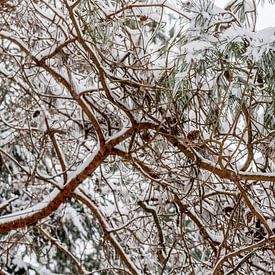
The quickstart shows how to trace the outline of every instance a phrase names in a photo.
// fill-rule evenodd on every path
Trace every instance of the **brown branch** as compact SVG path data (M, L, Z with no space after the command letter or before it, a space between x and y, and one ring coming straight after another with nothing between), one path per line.
M194 214L190 211L188 209L189 206L185 204L183 204L177 195L174 195L174 199L176 204L178 205L181 212L182 213L186 214L196 225L198 228L200 232L202 237L208 242L215 253L217 252L217 250L216 246L220 245L220 243L212 239L206 230L205 227Z
M245 116L246 123L247 127L247 139L248 137L247 144L247 152L248 152L246 161L242 168L241 167L240 171L245 171L249 168L250 164L253 159L254 155L253 153L253 149L252 128L251 123L250 114L247 109L244 103L242 103L242 110Z
M73 86L73 84L68 81L61 75L52 68L45 63L46 59L42 60L38 60L36 57L31 54L27 47L25 47L24 43L17 38L12 36L12 34L7 35L5 32L0 33L0 37L1 37L10 41L18 46L26 55L30 57L32 61L36 63L36 65L44 69L49 73L51 74L53 78L65 87L69 92L74 100L76 100L78 104L79 104L83 111L88 117L96 131L99 139L100 144L103 145L105 141L105 139L99 124L98 123L95 117L88 107L82 99L80 95L76 92ZM70 78L70 72L67 70L69 78Z
M52 237L49 233L40 227L38 226L33 227L36 229L44 236L54 245L70 259L72 260L77 267L79 274L84 274L86 273L81 264L63 245L56 239Z
M137 275L140 273L139 272L135 266L131 261L129 257L128 258L126 254L122 247L115 238L114 233L109 231L109 227L107 222L103 216L93 202L92 198L90 196L84 189L80 188L80 192L74 193L72 196L80 201L90 209L95 216L99 223L106 237L110 242L118 254L122 261L133 275Z
M88 165L80 172L70 179L64 187L60 190L53 191L51 196L53 196L48 203L38 204L37 207L40 206L39 210L35 208L30 208L30 212L26 212L29 210L14 213L0 217L0 233L4 233L20 228L27 226L33 225L40 220L48 216L52 213L57 210L59 206L71 197L72 193L90 174L94 172L97 167L102 163L104 159L108 156L109 152L108 148L104 147L96 153L94 157Z
M246 191L242 186L242 185L239 181L235 181L236 184L240 191L242 196L244 199L246 204L251 211L254 215L255 216L259 219L264 226L268 234L268 236L271 236L273 233L265 218L259 213L251 202L247 195Z
M226 255L218 261L216 265L213 270L212 274L215 275L221 274L220 273L221 269L225 261L226 261L232 258L240 255L243 253L249 252L249 251L260 248L265 246L270 245L274 242L275 242L275 235L274 235L272 236L271 236L267 239L265 239L255 244L245 247L233 252Z
M146 129L149 125L145 123L143 124L141 123L136 125L123 133L112 139L98 150L90 162L85 165L80 172L71 178L68 174L68 181L63 187L59 189L55 189L49 196L51 198L49 202L43 201L43 203L37 204L36 207L41 207L38 209L34 207L29 208L29 212L26 210L21 211L0 217L0 233L4 233L20 228L28 226L33 225L42 219L48 216L52 213L57 210L60 205L64 203L67 199L71 197L75 189L95 171L103 162L107 156L111 154L113 148L118 144L126 139L131 136L135 130L135 126L139 129Z
M190 149L176 137L172 135L170 135L162 130L162 132L158 132L161 134L173 145L176 147L190 159L195 162L198 167L206 170L217 175L221 178L225 178L231 181L241 180L245 180L266 181L275 182L275 173L252 173L232 170L224 168L225 169L221 168L216 164L206 159L202 158L192 150Z
M175 202L179 207L181 212L186 214L198 227L200 231L203 238L207 240L214 251L216 252L217 250L216 246L220 244L212 239L207 232L204 227L204 226L198 219L195 215L188 210L189 205L184 205L176 194L174 194L174 198ZM141 170L141 172L146 173L152 178L158 180L157 182L162 185L160 177L145 164L127 153L122 151L123 150L116 149L112 149L113 155L114 154L118 155L127 160L131 162L137 169Z
M45 118L46 126L47 128L47 132L49 135L54 147L56 154L61 166L63 176L64 184L67 182L67 170L66 165L61 152L59 146L55 137L55 131L54 131L51 129L50 129L48 121L46 117Z

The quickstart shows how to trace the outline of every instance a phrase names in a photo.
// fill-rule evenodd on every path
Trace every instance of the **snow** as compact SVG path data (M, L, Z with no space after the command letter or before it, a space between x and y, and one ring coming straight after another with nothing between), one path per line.
M2 202L1 204L0 202L0 211L5 208L12 202L18 198L17 196L15 197L14 197Z
M193 54L197 51L204 51L204 50L213 48L212 46L209 42L203 41L193 41L191 42L190 42L184 45L183 48L187 53Z
M63 218L65 221L67 220L72 222L75 227L79 230L80 234L82 234L82 237L86 237L87 236L87 232L83 226L83 223L82 225L81 220L80 213L79 213L72 207L68 205L67 205L64 211L64 215Z
M11 222L15 220L22 219L32 216L34 214L39 212L47 207L51 201L53 201L59 194L66 185L70 184L70 181L77 176L88 167L99 151L99 149L96 149L82 164L78 166L76 170L69 173L68 174L68 179L67 183L63 186L59 185L59 188L60 189L56 188L43 199L43 201L31 207L24 210L20 211L10 214L2 216L0 216L0 225L3 224Z
M21 255L18 255L18 256L14 258L12 262L17 266L16 269L16 271L19 271L20 268L22 268L26 270L28 270L28 266L23 260Z
M87 168L98 153L99 153L100 149L98 146L87 158L83 160L82 164L79 165L76 170L68 172L68 177L67 184L74 178Z
M16 36L8 32L4 31L0 31L0 37L4 37L3 38L11 40L13 42L22 49L23 49L24 52L28 52L29 50L29 48L27 44L26 44L20 39Z
M5 216L0 216L0 225L14 221L14 220L23 219L41 211L42 209L46 208L51 201L58 195L60 191L58 189L54 189L50 194L46 196L43 201L39 203L34 206L27 209L10 214L4 215Z
M226 30L225 31L222 36L222 39L226 39L229 43L231 41L238 42L242 42L245 37L248 40L250 44L246 51L245 56L251 56L255 61L259 61L262 58L263 54L267 52L272 49L275 49L275 27L271 28L267 28L257 32L252 32L251 30L236 26L232 26Z
M266 177L274 177L274 181L275 179L275 172L269 172L271 173L265 172L244 172L240 171L239 174L241 175L245 175L250 176L254 175Z
M105 141L109 143L110 143L115 140L119 137L123 136L127 131L131 128L129 124L127 123L128 124L124 124L121 130L117 132L111 136Z
M119 44L119 50L107 54L107 58L119 59L123 56L125 48L129 50L130 55L128 64L128 58L125 62L125 70L120 68L108 68L108 59L105 63L97 53L98 50L105 49L105 45L99 45L88 42L89 36L84 33L89 50L85 50L79 42L74 43L70 49L72 56L76 55L78 64L84 64L84 73L78 71L77 65L67 70L62 64L55 64L59 58L58 55L46 61L46 65L54 67L55 72L65 79L69 85L72 85L75 92L82 96L84 91L93 90L87 95L98 108L107 115L113 126L119 119L118 128L112 128L111 136L107 138L107 145L113 145L120 142L116 147L121 150L126 149L129 142L123 138L132 125L127 115L122 108L116 106L117 101L130 110L137 122L139 117L144 121L153 121L162 120L160 112L156 111L159 103L168 106L166 99L171 97L170 91L173 91L173 101L178 99L179 91L186 92L191 95L190 104L184 111L184 117L187 112L186 123L181 124L184 134L178 137L179 142L183 141L189 130L197 129L201 130L204 138L213 151L218 152L220 145L224 157L221 161L226 166L226 171L229 176L231 171L233 179L239 176L252 176L275 177L275 173L269 173L253 172L260 170L262 166L255 165L253 160L249 172L239 172L238 169L232 170L234 166L239 168L244 161L244 157L247 153L245 144L247 136L245 128L245 121L242 116L236 123L236 129L230 126L235 118L233 113L226 114L224 109L221 110L222 121L218 132L213 133L204 123L208 116L199 109L202 104L205 111L208 112L208 101L204 97L204 93L213 91L213 101L220 101L219 96L224 96L227 92L223 93L223 87L218 86L219 75L223 78L223 64L209 76L207 73L202 75L196 71L196 65L209 64L211 69L212 64L210 59L212 52L223 55L227 49L231 42L243 42L244 38L248 43L246 50L242 57L247 61L246 55L255 59L259 62L266 52L274 49L275 29L271 28L258 32L252 32L251 30L237 27L235 23L221 35L222 27L226 28L228 24L224 24L218 31L214 31L216 37L212 34L207 34L208 28L213 30L218 22L228 22L233 19L231 13L218 8L205 10L200 13L198 6L204 4L204 1L197 2L193 2L196 11L190 15L194 17L192 22L194 29L186 30L185 21L179 20L180 16L176 11L171 22L166 17L163 21L166 25L163 29L163 35L168 37L168 31L172 21L177 23L175 23L175 34L171 34L170 42L164 46L154 45L152 37L145 32L152 21L160 19L160 13L156 12L157 8L137 8L129 9L129 14L134 10L135 15L148 15L150 23L147 21L140 23L140 30L134 30L123 26L120 28L120 23L124 20L124 16L128 17L128 11L124 11L107 22L96 22L93 26L96 30L106 28L107 40L114 42L111 49ZM146 230L155 226L152 221L145 222L153 217L149 217L139 216L139 212L137 204L137 200L145 201L150 209L158 210L160 216L164 234L179 227L174 219L169 217L178 215L170 204L173 200L173 192L178 192L181 196L185 196L189 206L190 210L204 226L210 238L214 241L223 242L222 229L222 219L218 220L222 207L228 205L234 207L233 197L238 196L238 189L235 184L226 179L221 179L214 174L225 171L224 167L220 167L216 160L217 156L210 155L204 157L203 153L199 154L200 148L195 148L187 147L188 153L193 153L187 166L187 157L183 155L186 151L181 153L171 145L164 142L165 138L161 139L162 133L157 131L152 131L156 133L155 139L149 145L135 151L133 155L148 165L155 173L159 174L159 178L155 178L153 173L148 175L139 167L141 171L131 168L130 164L112 156L97 170L82 184L89 186L89 193L92 197L94 210L98 215L98 221L102 220L103 228L111 232L109 240L112 240L125 255L131 264L131 261L138 262L142 265L141 255L137 249L143 250L146 254L147 260L154 267L157 263L153 246L146 244L138 247L135 242L130 239L133 237L130 232L134 228L138 228L137 236L143 241L151 238L146 235ZM12 221L25 218L46 208L49 204L63 189L66 186L89 166L97 155L100 155L100 148L93 149L96 145L89 140L85 141L81 140L81 136L84 132L75 126L76 122L85 124L89 117L81 114L81 109L77 102L73 101L70 96L65 97L69 91L59 83L58 76L55 80L52 76L44 70L40 68L39 70L33 69L27 69L24 76L29 80L31 84L23 86L34 90L32 100L39 105L38 109L44 113L37 119L37 123L45 132L45 125L41 125L48 119L51 129L65 128L67 132L63 135L57 135L57 139L61 154L64 159L68 158L67 169L72 169L68 173L68 182L62 182L60 165L56 156L47 152L39 160L37 169L33 165L33 161L21 167L28 173L32 172L36 176L44 175L46 179L51 179L52 184L58 184L54 190L43 189L44 193L49 192L50 194L44 196L41 202L24 210L0 217L0 225ZM262 132L263 128L264 111L266 97L258 97L258 87L253 83L255 78L257 78L257 70L250 72L247 68L247 63L242 60L234 60L231 63L230 57L224 61L225 66L232 66L234 73L234 81L243 81L240 85L228 84L228 93L239 99L248 97L240 87L246 85L246 75L251 74L251 78L247 83L249 84L246 92L250 92L250 88L255 88L252 101L263 101L257 111L257 116L252 118L256 120L253 130L253 136L255 133L255 138L261 138L267 132ZM66 32L69 22L58 21L58 16L66 16L60 9L56 12L47 10L44 15L55 21L53 23L41 37L42 43L31 53L39 60L45 58L56 50L58 46L65 42ZM150 114L150 118L147 117L146 111L141 108L136 108L134 95L130 94L131 90L138 91L133 86L139 87L140 90L151 92L151 88L157 88L153 85L147 83L156 83L164 69L167 69L167 89L162 89L160 100L156 105ZM79 256L89 233L82 222L82 216L86 219L86 209L83 214L78 211L76 203L75 205L65 204L63 210L63 219L71 221L74 227L77 227L81 233L81 237L73 244L77 247ZM27 131L34 134L32 137L33 141L39 140L35 134L42 136L43 134L25 126L27 122L20 128L21 122L20 118L14 123L11 119L4 117L7 121L6 127L10 128L9 132L1 134L0 144L9 149L9 142L16 141L12 131ZM145 82L147 75L146 73L138 71L135 77L131 79L126 71L132 57L136 53L132 50L141 40L149 45L144 52L138 50L136 63L139 67L148 62L148 69L154 71L147 74L152 82ZM264 187L269 191L272 183L268 182L261 184L256 183L251 185L251 203L254 198L258 204L260 213L267 213L266 209L270 208L269 202L263 191ZM203 245L200 241L202 236L193 222L191 227L186 228L187 240L197 245L196 249L201 252ZM103 10L91 11L99 14L115 12L121 8L126 8L118 3L112 6L117 1L95 1ZM89 54L93 54L96 61L101 62L99 70L105 75L102 79L98 81L98 71L91 69L90 71L85 66L91 62ZM200 265L194 265L195 269L194 272L198 272L199 267L204 264L213 266L213 262L208 259L209 254L206 250L202 252ZM61 113L48 114L47 100L53 95L53 100L58 99L54 106L56 112L61 112L67 115L65 119ZM32 195L36 195L35 191L44 187L33 185L27 187L25 196L29 195L28 191L30 191L30 196L23 206L31 203ZM27 118L31 116L36 107L33 106L31 101L30 106L25 106L13 114L18 117L27 109ZM168 0L164 2L159 0L160 5L167 5L172 9L177 9L177 2ZM195 182L193 181L194 173L191 167L202 164L209 170L198 169ZM173 247L169 260L175 258L174 254L180 253L178 244ZM16 183L12 182L13 178L10 175L8 182L14 185L22 186L25 182L19 178ZM132 32L130 35L134 42L132 46L129 40L121 30ZM206 23L198 24L195 21L195 16L202 16ZM265 163L261 153L254 156L258 162ZM20 169L12 164L11 169L15 174L21 172ZM0 208L10 204L13 199L9 199L0 204ZM139 145L144 146L140 142L139 135L137 135L137 142L133 147L134 151ZM170 104L167 114L172 117L175 113ZM114 101L114 103L106 97L106 86ZM97 185L93 179L102 177L102 181L100 181L98 190L96 189ZM199 191L202 191L202 196L209 195L204 201L197 195ZM185 82L182 86L182 79L187 82L190 80L190 87L184 87ZM98 123L102 125L104 134L106 124L99 119ZM242 232L237 232L240 236L240 240L245 242L245 235L241 235ZM24 84L20 77L14 73L13 77ZM246 2L246 10L251 11L251 4ZM55 23L65 28L62 31L55 27ZM220 225L220 231L215 232L214 227ZM176 85L174 86L174 72L177 72L176 79ZM4 65L0 65L0 69L7 73ZM124 98L123 85L127 91L127 95ZM0 36L8 35L11 35L4 32L0 32ZM91 106L87 104L88 108L97 115ZM154 198L154 206L151 206L150 199ZM22 45L20 40L14 40L15 43ZM76 167L69 164L82 163ZM227 104L228 95L226 95L224 104ZM30 156L34 159L37 159L35 153ZM177 232L168 238L177 237ZM25 61L33 64L29 57ZM34 182L42 185L40 179ZM275 222L267 221L273 227ZM89 82L92 77L94 78L91 86ZM156 158L161 154L161 162ZM18 265L22 264L19 256ZM57 39L56 42L50 43L51 40ZM46 103L42 102L44 98L47 98ZM145 221L144 228L140 225ZM69 30L68 32L75 33L74 30ZM74 126L73 133L69 131ZM106 85L103 90L102 82ZM6 124L4 118L1 123ZM22 38L23 41L29 41L25 38ZM20 150L18 145L15 150ZM47 176L45 171L50 171ZM264 88L260 93L264 94ZM196 188L201 186L203 190ZM119 235L119 241L115 241ZM205 274L207 274L207 268L205 268ZM40 8L41 13L45 10ZM111 50L106 46L107 51ZM244 72L239 73L243 68ZM254 115L254 108L251 114ZM217 104L219 108L222 104ZM114 120L112 116L117 116ZM25 167L29 165L29 170ZM81 194L78 189L77 194ZM200 86L201 94L198 88ZM165 184L167 189L163 188ZM114 232L120 229L120 232ZM145 4L142 2L134 2L139 3ZM69 4L73 4L71 0ZM39 18L43 18L42 14ZM176 17L177 21L173 21ZM164 119L161 123L165 123ZM255 131L259 129L259 133ZM91 155L88 151L92 151ZM38 196L42 196L41 192ZM186 10L186 7L181 9ZM113 26L113 23L118 25ZM42 23L47 22L43 20ZM63 97L58 98L59 95ZM166 220L166 213L168 217ZM83 260L85 256L83 253ZM191 253L189 256L193 257ZM218 192L222 193L217 195Z
M54 44L53 46L46 48L36 54L35 55L35 56L38 60L39 61L43 59L48 57L50 55L55 51L57 47L65 42L65 38L64 37L62 38L58 41L58 44Z

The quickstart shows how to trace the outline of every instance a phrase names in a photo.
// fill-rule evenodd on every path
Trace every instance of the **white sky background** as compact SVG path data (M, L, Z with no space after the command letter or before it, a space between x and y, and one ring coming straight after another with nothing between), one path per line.
M273 5L268 3L268 0L266 0L264 5L259 4L258 9L258 13L259 15L257 19L257 30L258 30L269 27L275 27L275 2ZM228 0L215 0L216 5L222 8L223 8L225 4L229 2Z

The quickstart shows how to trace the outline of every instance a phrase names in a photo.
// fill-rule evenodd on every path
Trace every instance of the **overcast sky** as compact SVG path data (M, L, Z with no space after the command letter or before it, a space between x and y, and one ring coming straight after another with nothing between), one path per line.
M259 30L268 27L275 27L275 4L270 4L266 3L268 2L267 0L263 7L260 4L258 10L259 16L257 20L257 29ZM225 4L229 2L228 0L217 0L215 1L216 5L217 5L223 8Z

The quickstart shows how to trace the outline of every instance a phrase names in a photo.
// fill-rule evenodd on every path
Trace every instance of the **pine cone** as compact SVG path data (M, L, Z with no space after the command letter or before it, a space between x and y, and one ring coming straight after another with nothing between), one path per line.
M200 136L200 131L198 130L194 130L190 131L187 135L187 139L192 142L198 140Z
M228 69L228 71L227 69L224 73L224 76L228 82L231 82L233 78L232 72Z

